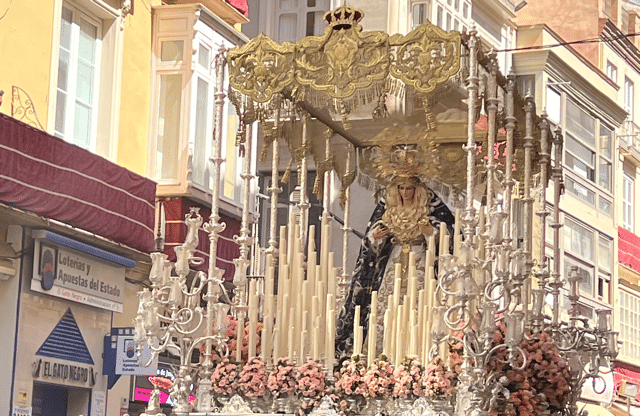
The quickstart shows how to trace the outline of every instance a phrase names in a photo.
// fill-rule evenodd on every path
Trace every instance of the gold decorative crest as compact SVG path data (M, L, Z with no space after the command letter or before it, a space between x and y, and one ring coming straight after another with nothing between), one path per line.
M388 73L390 58L387 33L379 32L362 32L362 27L357 24L357 20L349 20L339 16L354 15L340 10L348 6L343 6L333 12L326 13L325 17L332 25L326 29L324 36L320 37L311 36L300 40L296 45L295 74L296 81L301 85L308 86L317 91L323 91L334 98L341 99L349 97L359 89L367 88L375 82L384 80Z
M392 75L421 93L428 93L457 73L460 69L461 39L459 32L447 32L429 23L425 23L405 36L398 34L391 37L389 41L396 58L391 63L390 71Z
M252 98L255 102L265 102L270 100L274 93L278 93L293 82L293 75L292 66L294 45L290 43L279 44L262 34L261 34L243 46L229 51L227 58L229 66L229 82L233 88Z

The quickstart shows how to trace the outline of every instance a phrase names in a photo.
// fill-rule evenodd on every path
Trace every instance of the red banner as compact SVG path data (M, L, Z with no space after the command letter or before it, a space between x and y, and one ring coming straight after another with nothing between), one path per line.
M623 264L640 273L640 237L632 232L621 227L618 228L618 259L619 263Z

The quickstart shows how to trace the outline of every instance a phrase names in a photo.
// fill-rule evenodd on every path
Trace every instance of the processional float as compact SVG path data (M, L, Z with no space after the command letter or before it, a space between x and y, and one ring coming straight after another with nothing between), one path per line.
M216 58L216 102L212 177L212 214L207 223L195 209L186 218L188 233L185 243L175 248L176 263L168 262L166 254L154 253L149 288L142 291L135 326L138 349L150 348L154 357L167 350L181 360L169 388L175 415L246 412L313 412L317 414L355 413L430 414L579 414L578 401L584 380L596 380L617 354L617 333L611 331L610 310L599 311L595 327L578 310L580 276L574 268L565 277L560 268L560 198L563 187L561 130L552 127L544 112L537 115L532 97L521 98L512 73L505 77L499 72L495 53L483 51L476 33L445 32L427 22L406 35L361 31L362 11L345 5L324 15L328 26L323 34L280 45L262 34L236 50L220 50ZM355 180L377 187L395 165L413 165L434 187L450 190L455 202L456 228L452 236L443 228L439 236L442 248L453 238L453 250L435 254L433 241L429 245L425 279L421 289L415 283L415 266L409 263L407 295L391 300L383 347L370 334L363 353L362 327L354 325L355 355L345 364L362 377L350 392L336 367L333 347L336 316L350 283L347 258L352 184ZM219 236L224 227L218 212L224 98L235 104L240 121L236 145L243 149L243 213L233 280L236 288L231 302L221 284L230 278L210 260L208 270L189 278L190 266L203 263L195 254L201 227L210 237L209 259L216 259ZM267 241L257 241L249 220L253 136L252 127L261 128L261 159L271 156L270 221ZM340 200L344 213L342 269L334 268L335 254L331 252L330 182L334 175L341 181ZM290 217L288 227L277 228L278 186L294 168L299 174L298 215ZM246 373L243 365L262 372L251 387L232 381L244 398L236 397L221 408L219 371L232 368L225 378ZM314 189L323 201L319 251L311 242L317 231L308 222L307 172L312 165L316 173ZM322 370L322 388L315 387L315 406L291 399L296 393L305 399L302 366ZM229 352L229 315L238 323L234 351ZM289 147L284 176L280 176L282 145ZM155 394L145 414L162 413ZM248 338L247 358L242 355L242 337ZM569 298L570 310L560 307L564 296ZM381 368L391 368L394 374L381 375ZM399 381L403 368L410 381ZM277 385L290 376L294 384ZM410 392L397 393L401 382ZM382 348L383 358L373 355Z

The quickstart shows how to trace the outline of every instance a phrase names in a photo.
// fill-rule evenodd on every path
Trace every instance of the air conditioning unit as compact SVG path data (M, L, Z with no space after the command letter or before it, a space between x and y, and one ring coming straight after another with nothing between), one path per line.
M619 396L634 398L638 395L640 385L631 382L626 380L622 380L618 388L618 392Z

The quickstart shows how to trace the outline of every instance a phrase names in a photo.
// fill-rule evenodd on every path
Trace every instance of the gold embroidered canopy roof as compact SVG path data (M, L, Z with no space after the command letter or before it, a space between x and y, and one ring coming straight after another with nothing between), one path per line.
M421 26L406 36L400 35L389 36L381 31L363 32L359 22L364 15L361 10L344 5L324 15L328 25L323 36L309 36L299 40L295 44L286 42L281 45L261 34L242 47L229 52L228 57L230 86L258 102L265 102L286 88L308 87L312 91L323 92L333 99L345 99L351 97L359 90L386 83L387 78L391 77L411 86L419 93L429 93L459 71L461 40L459 32L446 32L428 23Z
M456 31L447 32L427 22L405 35L397 34L392 36L380 31L364 32L359 23L364 15L362 11L345 5L325 14L324 18L328 25L322 36L309 36L292 43L280 44L262 34L242 46L228 51L229 95L241 118L240 128L257 120L262 122L263 142L262 161L266 156L268 147L279 137L286 139L291 155L290 167L309 154L313 157L318 178L327 170L335 170L346 187L356 177L353 169L383 185L395 174L390 160L394 151L403 146L415 153L419 174L458 188L465 182L466 160L462 146L468 138L469 111L474 111L476 140L485 154L493 153L496 158L501 158L499 148L487 153L486 141L488 126L481 110L482 100L478 100L476 108L467 108L467 93L464 85L469 75L469 58L465 43L469 36ZM347 169L343 159L333 156L347 152L358 153L357 162ZM307 125L308 141L302 141L301 112L309 112L312 116ZM524 136L523 123L516 122L516 149ZM518 97L517 120L524 120L522 100ZM505 128L503 109L499 108L497 128ZM326 137L332 138L333 154L326 154ZM483 61L485 78L487 73L487 56L479 52L479 61ZM482 98L484 80L481 76L479 93ZM354 145L353 149L336 135L341 136ZM498 142L505 139L499 130L496 135ZM237 143L242 144L245 135L239 133ZM517 178L523 174L517 170L513 175Z

